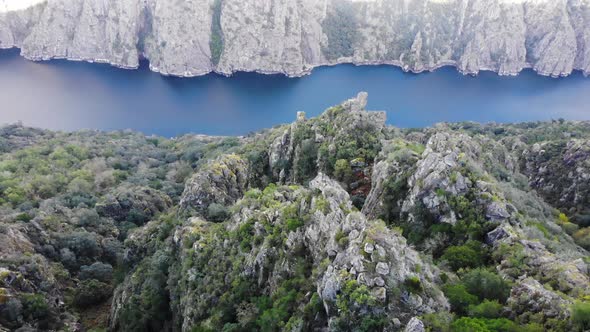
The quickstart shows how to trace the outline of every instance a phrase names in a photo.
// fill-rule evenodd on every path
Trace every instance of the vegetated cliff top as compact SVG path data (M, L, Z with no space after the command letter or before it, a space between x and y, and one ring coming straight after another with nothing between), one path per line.
M41 330L105 328L124 331L255 330L398 330L414 331L477 328L482 331L519 330L581 331L587 329L590 291L588 274L590 169L590 122L559 121L503 125L470 123L442 124L427 129L403 130L385 125L385 112L365 112L366 93L331 108L315 119L298 113L296 122L242 137L183 136L171 140L128 131L111 132L85 131L69 133L32 129L17 125L0 128L0 326L6 329L28 328Z
M151 70L167 75L184 76L198 76L213 72L229 75L237 71L251 71L299 76L309 73L314 67L341 63L397 65L407 71L420 72L451 64L463 73L475 74L482 70L491 70L503 75L515 75L525 68L532 68L541 75L566 76L576 69L590 74L590 38L589 3L582 0L525 1L471 0L416 0L408 1L386 0L361 1L345 0L268 1L248 0L209 0L205 1L137 0L114 1L76 0L69 1L47 0L26 9L0 12L0 48L20 47L26 59L41 60L56 58L102 62L125 68L137 68L140 58L149 59Z

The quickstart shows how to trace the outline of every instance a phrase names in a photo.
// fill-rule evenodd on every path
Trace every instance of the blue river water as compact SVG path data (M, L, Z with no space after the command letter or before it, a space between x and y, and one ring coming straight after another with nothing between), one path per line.
M0 124L22 121L25 125L60 130L97 129L105 130L132 129L149 134L172 136L188 133L198 133L216 135L239 135L295 120L296 111L305 111L308 116L318 115L326 108L354 96L360 91L367 91L369 95L368 109L388 111L388 123L402 127L423 127L439 122L472 121L483 122L516 122L557 119L590 120L590 79L576 73L566 78L553 79L539 76L529 70L516 77L502 77L490 72L484 72L477 77L463 76L450 67L440 69L432 73L410 74L389 66L365 66L341 65L316 69L310 76L299 78L287 78L281 75L264 75L252 73L239 73L229 78L213 74L196 78L179 78L165 77L149 71L145 62L139 70L133 71L114 68L107 65L70 62L61 60L39 63L30 62L18 57L18 50L0 50Z

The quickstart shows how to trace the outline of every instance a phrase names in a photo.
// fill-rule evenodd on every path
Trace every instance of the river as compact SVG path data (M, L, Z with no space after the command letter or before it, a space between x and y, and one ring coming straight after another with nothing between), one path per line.
M40 63L31 62L18 57L18 50L0 50L0 124L22 121L25 125L60 130L97 129L103 130L132 129L149 134L172 136L188 133L219 135L239 135L295 120L296 111L305 111L308 116L318 115L326 108L354 96L360 91L367 91L369 95L368 109L388 111L388 123L402 127L423 127L439 122L472 121L483 122L516 122L557 119L590 120L590 78L585 78L580 72L566 78L555 79L536 75L533 71L527 70L517 77L502 77L490 72L483 72L478 77L463 76L450 67L440 69L432 73L412 74L390 66L365 66L341 65L316 69L309 77L289 78L279 75L264 75L253 73L239 73L229 78L213 74L191 79L166 77L150 72L145 63L136 71L113 68L107 65L58 60Z

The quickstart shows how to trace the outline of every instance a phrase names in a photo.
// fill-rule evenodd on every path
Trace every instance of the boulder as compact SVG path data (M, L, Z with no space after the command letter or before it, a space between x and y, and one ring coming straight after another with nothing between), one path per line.
M425 332L425 328L424 324L420 319L416 317L412 317L405 327L404 332Z

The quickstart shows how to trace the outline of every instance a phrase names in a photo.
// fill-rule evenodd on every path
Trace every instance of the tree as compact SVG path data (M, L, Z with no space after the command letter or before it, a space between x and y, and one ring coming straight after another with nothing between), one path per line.
M89 266L85 265L80 268L79 279L95 279L103 282L107 282L111 280L113 276L113 267L109 264L105 264L100 262L96 262Z
M451 305L451 310L459 314L466 314L468 306L474 305L478 303L478 298L474 295L469 293L466 288L463 284L455 284L451 285L446 285L443 290Z
M500 276L495 273L482 268L477 268L466 273L463 277L462 282L465 286L467 291L472 294L477 296L481 300L487 299L492 300L497 300L501 303L504 303L508 297L510 292L510 287Z
M578 331L585 331L590 329L590 303L586 302L577 302L572 306L571 313L572 311L571 321Z
M334 176L335 176L337 180L344 182L349 182L352 176L352 170L349 162L345 159L340 159L336 161L334 169Z
M315 176L316 171L317 167L316 163L317 155L317 147L313 139L304 139L298 149L297 158L295 162L295 167L296 181L303 182Z
M491 301L489 300L484 300L481 304L469 306L468 313L469 311L469 316L473 317L486 318L496 318L500 317L503 308L501 304L496 300Z
M225 206L221 204L215 203L213 203L207 207L207 216L210 221L219 222L221 222L228 218L230 214L229 209Z
M83 308L97 304L107 299L111 296L112 288L107 284L94 279L82 281L78 286L75 291L74 299L74 303L78 308Z
M588 250L590 250L590 227L586 227L575 232L573 236L574 239L577 244L583 247Z
M460 246L452 246L447 248L444 253L441 257L442 260L447 262L450 268L456 271L462 268L471 268L476 267L481 265L482 261L482 257L480 253L470 247L466 245Z
M22 299L23 311L25 318L42 319L49 315L49 306L44 296L40 294L24 294Z
M491 332L487 327L485 323L481 320L476 318L463 317L451 323L451 330L454 332Z

